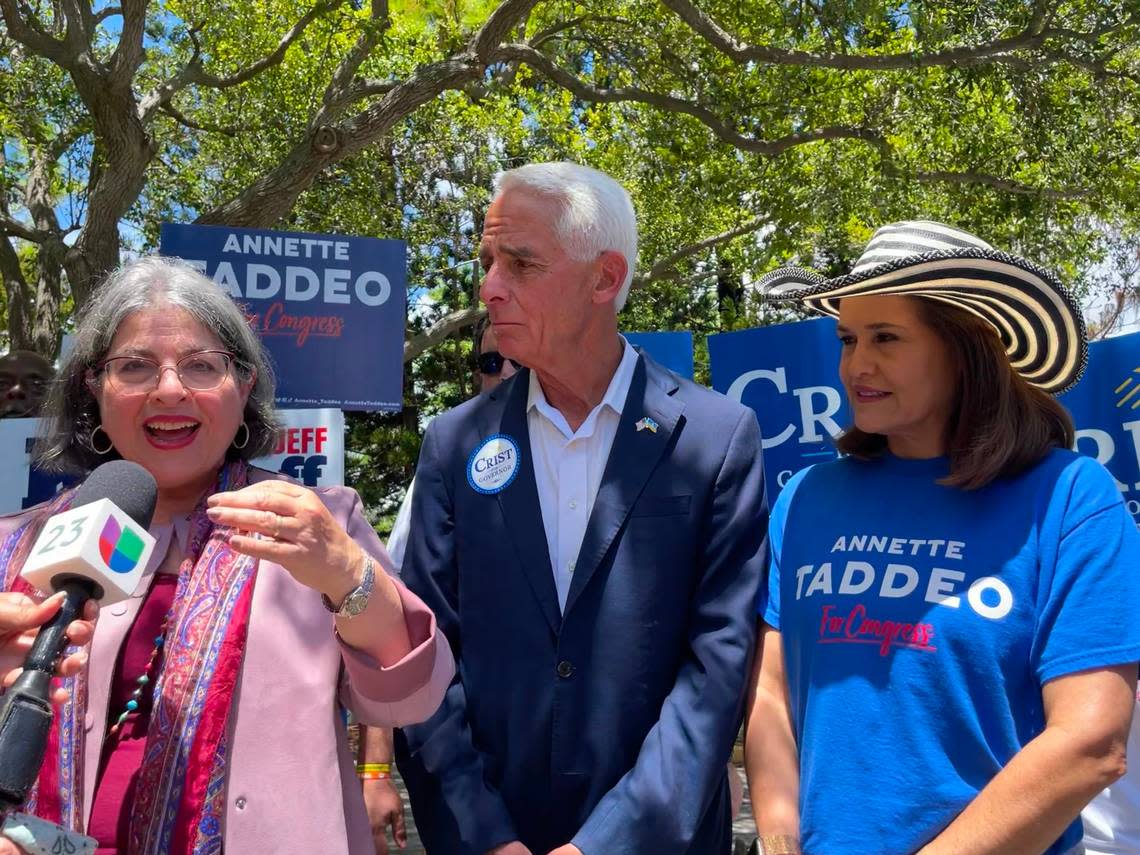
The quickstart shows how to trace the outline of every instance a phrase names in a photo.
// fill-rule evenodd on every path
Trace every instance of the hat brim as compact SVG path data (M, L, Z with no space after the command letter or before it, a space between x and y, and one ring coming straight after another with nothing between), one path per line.
M838 318L842 298L876 295L902 295L924 297L954 305L987 321L999 333L1013 368L1030 383L1051 394L1060 394L1075 385L1087 366L1088 344L1084 320L1074 300L1053 274L1028 261L999 251L973 248L930 252L898 259L830 280L804 268L789 268L773 271L760 279L756 286L773 299L802 301L809 309Z

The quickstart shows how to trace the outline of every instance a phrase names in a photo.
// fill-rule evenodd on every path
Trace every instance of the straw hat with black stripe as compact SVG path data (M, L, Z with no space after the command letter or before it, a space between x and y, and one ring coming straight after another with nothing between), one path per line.
M1086 367L1088 349L1086 327L1074 300L1053 274L1026 260L995 249L977 237L959 229L933 221L905 221L884 226L877 230L850 274L830 279L805 268L791 267L774 270L759 279L758 289L771 299L799 300L812 310L837 318L842 298L872 295L905 295L923 297L954 305L984 319L995 328L1004 344L1013 368L1031 384L1056 395L1075 385Z

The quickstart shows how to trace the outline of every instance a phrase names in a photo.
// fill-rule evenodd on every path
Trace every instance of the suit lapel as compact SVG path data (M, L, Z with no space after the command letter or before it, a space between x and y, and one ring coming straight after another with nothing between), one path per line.
M562 621L537 490L528 429L526 408L529 388L529 371L523 369L512 382L502 384L489 394L500 406L484 408L480 425L482 438L501 432L518 442L520 453L519 470L512 484L496 494L505 522L505 528L513 544L520 567L530 584L542 611L554 633L558 634Z
M673 433L682 417L683 405L671 395L678 388L670 375L642 353L639 358L583 540L568 594L564 614L568 613L605 556L652 473L670 444ZM658 424L656 431L645 428L638 430L636 424L647 416Z

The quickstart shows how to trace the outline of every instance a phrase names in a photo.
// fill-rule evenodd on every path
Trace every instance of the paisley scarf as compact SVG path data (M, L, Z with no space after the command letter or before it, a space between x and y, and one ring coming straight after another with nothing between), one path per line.
M164 646L164 662L156 685L144 756L137 781L128 855L205 855L222 852L224 781L228 756L227 731L245 647L257 561L229 548L230 529L215 527L205 514L205 496L191 516L187 548L182 562ZM70 701L56 709L42 773L24 810L81 832L85 812L82 805L84 744L87 696L86 669L75 677L59 681L69 691ZM68 508L75 493L69 490L46 504L0 544L0 566L9 567L3 588L32 594L36 593L17 575L47 518ZM214 492L240 489L248 483L248 465L241 461L226 464L221 470Z

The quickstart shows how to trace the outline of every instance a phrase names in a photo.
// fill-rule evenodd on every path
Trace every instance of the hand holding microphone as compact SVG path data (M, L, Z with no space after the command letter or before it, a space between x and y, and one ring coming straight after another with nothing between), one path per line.
M0 679L5 687L10 686L21 673L21 667L32 646L37 630L58 612L66 597L62 591L39 603L26 595L15 592L0 592ZM81 620L72 621L66 628L65 635L69 644L82 647L91 640L98 608L96 601L88 601ZM55 670L57 675L67 677L77 674L86 662L87 653L79 652L64 658ZM63 703L68 699L65 689L56 689L51 696L54 703Z
M40 773L53 718L48 695L58 701L50 682L58 668L77 671L83 666L82 658L59 661L71 638L72 628L82 637L90 633L76 623L90 600L112 603L128 598L138 585L156 543L148 530L157 500L157 486L153 476L137 464L121 460L109 462L95 469L78 489L69 509L47 518L19 573L33 587L57 592L58 599L45 607L47 612L55 611L33 638L21 671L0 700L0 811L22 805ZM40 610L32 609L33 619L40 617Z

